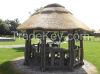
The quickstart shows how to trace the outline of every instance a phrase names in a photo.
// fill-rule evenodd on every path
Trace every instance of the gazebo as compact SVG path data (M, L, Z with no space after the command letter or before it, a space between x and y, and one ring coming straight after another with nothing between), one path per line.
M80 67L84 64L83 59L84 54L83 51L83 38L81 34L84 31L88 31L90 30L85 24L81 22L73 16L73 14L69 11L65 9L65 7L58 4L50 4L40 9L31 15L28 20L27 20L23 23L20 25L19 25L17 29L21 30L25 30L28 36L27 36L25 44L25 56L24 54L25 59L24 64L27 65L33 64L33 66L39 66L42 72L48 69L63 69L73 71L76 67ZM64 48L61 48L55 44L56 43L49 45L51 44L47 42L48 40L47 36L46 35L47 32L51 32L54 33L55 31L59 33L57 34L60 34L60 32L67 32L68 42L68 49ZM41 32L41 36L42 34L40 41L37 45L33 44L31 44L32 36L31 38L33 31L37 31ZM75 37L79 42L79 46L78 46L74 43L76 43ZM77 36L75 36L76 34L77 32Z

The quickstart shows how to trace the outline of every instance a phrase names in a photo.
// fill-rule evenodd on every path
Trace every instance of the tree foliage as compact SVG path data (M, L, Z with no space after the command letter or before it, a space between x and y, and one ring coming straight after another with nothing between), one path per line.
M17 31L17 29L16 29L19 24L19 23L18 19L10 20L6 20L4 21L0 19L0 35L9 35L13 34L13 31Z

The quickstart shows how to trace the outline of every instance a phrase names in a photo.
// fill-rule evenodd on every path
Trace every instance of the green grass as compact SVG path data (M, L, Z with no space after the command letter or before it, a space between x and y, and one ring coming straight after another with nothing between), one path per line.
M15 74L10 65L10 61L13 59L24 55L23 50L24 52L24 48L10 48L6 49L8 48L3 49L5 48L0 48L0 65L1 63L0 68L0 74L2 73L3 74ZM6 42L0 42L0 45L16 45L25 44L25 40L22 38L17 38L16 41ZM38 43L38 40L33 38L32 41L32 43Z
M10 61L15 58L19 57L23 55L23 50L24 52L23 48L14 48L10 49L0 49L0 62L1 66L0 64L0 70L2 73L3 74L14 74L14 73L11 68L10 64L9 60Z
M16 40L14 41L8 41L0 42L0 45L13 45L20 44L24 44L25 42L26 41L22 38L16 38Z
M9 61L13 59L23 55L23 48L13 49L9 49L11 48L7 49L0 49L0 65L1 63L0 69L2 73L3 74L15 74L12 70L10 66L10 62ZM95 65L97 69L99 72L99 74L100 74L100 41L84 41L84 58L88 61ZM15 42L16 45L17 43L20 44L18 43L23 44L24 44L24 38L21 42L20 39L16 39L19 41ZM66 43L62 43L61 46L63 48L68 46ZM37 43L38 41L34 39L33 38L32 43ZM13 42L10 44L14 44ZM10 43L5 42L8 44Z
M100 41L85 41L84 44L84 50L85 48L84 53L85 59L89 61L90 62L95 65L99 72L99 74L100 74Z
M0 45L18 45L23 44L21 45L25 44L25 39L23 38L16 38L16 40L14 41L10 41L0 42ZM32 43L37 43L38 41L38 39L33 38L32 41Z
M10 60L19 56L22 56L23 54L23 50L25 49L21 48L11 48L13 49L9 48L4 48L6 49L2 48L4 49L0 49L0 64L6 61L10 61Z
M100 41L84 41L84 57L87 61L91 62L94 66L95 65L99 73L97 74L100 74ZM62 48L68 47L68 44L66 43L62 43L61 45L61 49ZM75 44L80 44L78 42Z

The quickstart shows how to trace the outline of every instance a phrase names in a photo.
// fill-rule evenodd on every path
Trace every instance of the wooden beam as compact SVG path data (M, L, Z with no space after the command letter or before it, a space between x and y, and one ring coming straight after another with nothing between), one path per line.
M81 47L80 52L80 61L82 65L84 64L83 60L84 56L83 43L83 36L80 35L80 49Z
M55 66L54 65L55 53L52 49L51 51L51 66Z
M41 71L45 71L46 63L46 52L45 54L46 50L46 38L44 30L42 33L41 44L41 50L40 48L41 56Z
M29 64L31 61L31 48L32 50L31 45L31 37L30 39L31 30L27 30L26 33L27 37L26 35L25 42L25 47L24 56L25 58L24 65L29 65Z
M69 38L68 43L69 55L69 65L68 63L69 67L69 70L72 71L73 71L74 59L74 40L73 35L73 31L69 31Z
M64 51L61 50L60 53L60 67L64 67L64 62L65 56Z

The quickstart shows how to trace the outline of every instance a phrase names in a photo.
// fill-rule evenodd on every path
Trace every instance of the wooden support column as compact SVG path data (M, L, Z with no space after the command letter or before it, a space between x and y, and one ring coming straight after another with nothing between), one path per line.
M51 66L55 66L54 65L55 53L52 49L51 51Z
M84 64L83 59L84 54L83 45L83 36L80 35L80 49L81 47L80 52L80 60L82 66Z
M73 37L72 44L73 52L73 56L72 54L73 58L73 66L75 63L75 58L76 60L75 55L75 38L74 33L75 35L75 30L72 31Z
M59 33L58 37L59 35L58 39L59 37L60 39L58 47L60 48L61 39L62 35L61 37L61 32L59 30L58 34Z
M69 64L69 70L72 71L73 71L74 59L74 42L73 44L74 40L73 35L73 31L69 31L69 36L68 34L69 38L68 43L69 55L69 61L68 66Z
M46 38L44 30L42 33L41 44L41 50L40 48L41 56L41 71L45 71L46 63L46 52L45 54L46 46Z
M63 69L64 65L64 58L65 56L64 51L60 51L60 67L62 67Z
M24 58L25 58L24 65L29 65L29 64L31 60L31 39L30 35L32 31L31 30L27 30L26 33L25 41L25 45Z

